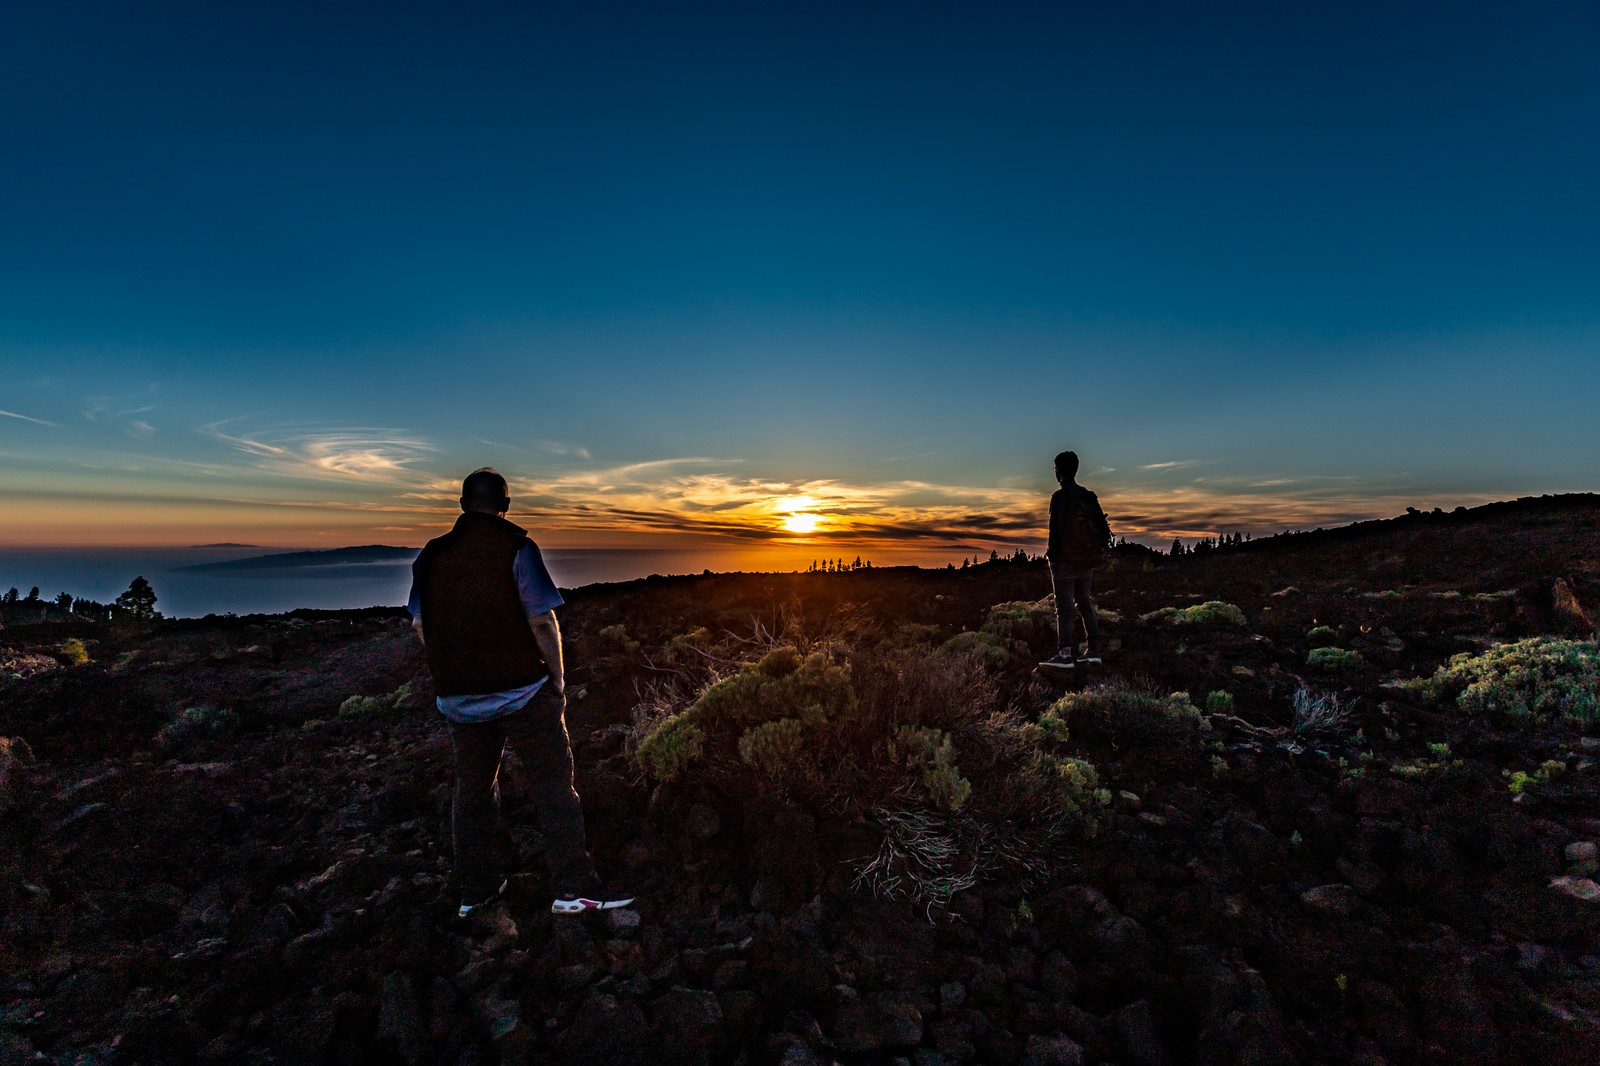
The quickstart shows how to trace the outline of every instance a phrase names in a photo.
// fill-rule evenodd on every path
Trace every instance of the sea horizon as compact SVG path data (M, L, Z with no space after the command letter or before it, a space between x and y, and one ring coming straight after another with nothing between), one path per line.
M158 597L156 608L166 617L202 617L209 614L277 614L299 609L346 609L405 605L411 578L409 560L302 566L276 569L194 570L195 566L317 549L236 544L173 547L0 547L0 593L15 586L24 597L36 586L42 599L53 600L61 593L110 604L138 576L150 582ZM696 548L545 548L542 555L558 587L570 590L593 584L627 581L654 575L683 575L710 572L793 572L807 569L813 560L841 558L841 553L794 550L757 551ZM971 548L943 553L902 553L870 560L876 565L944 565L976 552ZM852 551L842 556L847 563L868 554Z

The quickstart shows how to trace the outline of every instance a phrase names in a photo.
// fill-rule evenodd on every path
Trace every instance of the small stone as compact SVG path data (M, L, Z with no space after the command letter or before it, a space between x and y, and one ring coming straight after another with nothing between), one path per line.
M609 920L613 933L621 934L637 932L641 928L642 918L638 911L627 908L618 908L609 912Z
M561 1061L580 1062L622 1062L641 1061L646 1047L646 1023L642 1012L637 1005L605 994L587 997L576 1009L571 1026L558 1038L556 1045Z
M1083 1048L1067 1036L1058 1033L1049 1037L1037 1034L1029 1035L1019 1066L1081 1066L1083 1059Z
M1538 944L1525 942L1517 944L1518 958L1516 964L1517 968L1526 971L1537 971L1546 963L1549 954L1548 949Z
M553 977L556 990L564 996L571 996L582 992L594 979L597 973L597 967L586 963L579 963L558 968L554 972Z
M886 994L870 1005L848 1001L834 1012L828 1030L840 1052L846 1054L856 1054L898 1047L915 1047L922 1042L924 1026L920 1011L914 1003Z
M1353 913L1359 903L1355 889L1346 884L1331 884L1312 888L1301 894L1301 901L1311 911L1326 915L1345 917Z
M809 1046L802 1042L793 1042L787 1046L782 1056L778 1061L779 1066L827 1066L826 1060L822 1059Z
M941 985L939 991L941 1009L947 1013L959 1009L964 1006L967 1000L967 992L965 987L960 981L951 981Z
M721 992L741 988L748 982L749 963L741 959L731 959L718 966L711 977L711 987L716 991Z
M722 831L722 821L716 810L707 804L697 803L690 807L684 822L684 829L692 837L701 842L710 841Z
M655 1000L651 1007L654 1020L653 1028L664 1046L680 1051L707 1047L714 1039L723 1021L723 1014L719 1000L714 993L700 989L674 988Z
M1591 879L1568 876L1554 878L1550 883L1550 887L1574 898L1587 902L1600 902L1600 885Z
M1577 841L1567 845L1565 849L1566 860L1572 864L1586 868L1590 873L1600 862L1600 849L1594 841Z
M1163 1066L1168 1060L1158 1036L1152 1012L1148 1001L1141 999L1117 1012L1115 1019L1115 1027L1122 1041L1128 1060L1136 1066Z
M421 1012L411 979L406 973L394 972L384 977L377 1037L392 1040L399 1055L406 1063L416 1063L427 1053L426 1031L423 1026Z
M1378 891L1384 880L1384 874L1381 868L1371 862L1353 862L1341 858L1336 864L1341 876L1362 896L1369 896Z

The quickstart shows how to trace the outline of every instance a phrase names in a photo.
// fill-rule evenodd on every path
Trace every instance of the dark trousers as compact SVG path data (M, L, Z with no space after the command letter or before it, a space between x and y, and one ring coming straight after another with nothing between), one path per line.
M499 769L507 740L513 744L527 771L529 788L545 841L546 860L557 892L585 889L596 880L596 871L587 849L582 804L573 782L573 757L564 719L565 700L540 690L524 707L507 716L481 723L450 725L455 764L452 821L455 868L465 900L492 894L503 880L494 856L498 841Z
M1054 593L1059 647L1077 652L1077 621L1081 613L1085 633L1090 650L1100 650L1100 637L1091 589L1091 574L1087 571L1072 572L1066 568L1058 569L1052 565L1052 581Z

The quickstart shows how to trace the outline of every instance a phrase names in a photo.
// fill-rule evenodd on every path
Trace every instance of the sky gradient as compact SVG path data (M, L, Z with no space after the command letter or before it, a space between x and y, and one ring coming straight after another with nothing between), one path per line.
M63 2L0 9L0 544L418 544L448 526L463 473L492 463L512 479L515 518L550 547L692 547L747 557L959 558L971 552L1041 548L1052 455L1075 447L1118 532L1153 544L1225 531L1272 532L1529 494L1593 490L1600 442L1600 8L1591 3L1492 4L576 5L91 4Z

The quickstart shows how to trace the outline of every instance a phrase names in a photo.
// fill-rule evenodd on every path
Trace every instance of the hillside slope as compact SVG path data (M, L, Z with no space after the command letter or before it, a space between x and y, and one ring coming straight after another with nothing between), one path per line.
M1600 1061L1600 901L1588 897L1600 827L1600 720L1581 699L1600 596L1600 503L1568 496L1286 537L1174 560L1125 552L1097 579L1112 655L1064 692L1031 672L1052 644L1043 567L1004 561L960 570L664 578L574 590L562 615L569 643L572 729L594 848L602 867L640 892L639 908L608 918L552 919L536 829L511 755L503 782L515 874L507 903L468 925L456 921L448 858L449 751L410 627L393 611L171 623L139 636L65 623L0 630L0 809L0 1062L380 1062L1121 1063L1585 1063ZM898 785L899 808L859 801L842 762L809 784L706 758L660 783L632 755L651 724L691 710L705 685L787 646L841 671L862 714L926 690L928 675L961 681L951 751L974 796L959 812ZM1026 817L990 827L1016 847L985 856L979 883L943 896L881 898L887 883L863 875L899 815L912 812L958 837L1004 784L1003 767L980 765L979 734L1035 737L1041 722L1060 723L1054 755L1092 763L1105 804L1085 804L1078 837L1043 846ZM1451 658L1533 639L1569 657L1545 679L1571 699L1508 715L1510 682L1460 702L1449 678L1424 686ZM1293 710L1301 691L1345 712L1317 731ZM58 644L75 635L90 647L90 663L56 667ZM832 722L832 743L851 743L850 723Z

